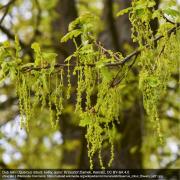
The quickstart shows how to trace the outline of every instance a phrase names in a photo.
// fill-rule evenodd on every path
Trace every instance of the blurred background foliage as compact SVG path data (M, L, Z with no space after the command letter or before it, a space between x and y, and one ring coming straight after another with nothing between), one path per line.
M49 0L0 0L0 43L7 41L13 41L16 33L20 40L20 44L23 49L22 55L25 62L31 62L33 55L31 47L32 42L36 41L40 44L44 52L56 52L58 55L58 62L62 62L76 49L71 41L67 43L60 43L60 38L67 33L69 23L79 16L87 12L90 12L100 17L101 21L97 24L98 38L105 48L115 51L120 51L127 55L138 46L131 41L131 26L127 15L116 17L116 13L120 10L128 7L132 4L130 0ZM81 168L89 168L89 162L87 154L87 146L85 137L86 129L78 126L78 115L74 113L74 98L72 97L70 102L66 102L66 105L60 118L58 128L54 129L50 126L48 112L46 109L37 108L35 114L30 123L29 133L24 129L20 129L20 118L18 107L18 102L14 88L14 84L7 78L5 82L0 84L0 168ZM138 89L138 69L134 68L129 74L125 81L128 86L122 86L122 101L120 119L121 123L116 126L115 153L115 157L112 167L115 168L180 168L179 152L180 140L179 127L180 107L178 90L178 71L174 73L168 85L168 92L161 101L159 108L164 144L162 145L158 143L155 133L147 119L147 117L142 105L142 96ZM157 7L169 6L172 0L157 0ZM104 144L103 159L108 161L109 157L109 150ZM99 169L99 162L95 157L95 167ZM175 9L179 9L179 4L176 0L176 5L172 4ZM156 30L158 22L153 26Z

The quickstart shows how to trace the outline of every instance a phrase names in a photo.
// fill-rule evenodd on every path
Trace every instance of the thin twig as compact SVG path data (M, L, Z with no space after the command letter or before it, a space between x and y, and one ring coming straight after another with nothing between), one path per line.
M107 54L111 57L113 57L116 61L120 61L120 59L114 52L113 54L109 52L110 51L106 49L100 44L102 43L98 42L95 41L94 43L97 47L101 49L103 53L104 52L106 54Z
M105 66L109 67L114 66L122 66L126 63L132 60L133 57L139 55L144 49L144 48L142 49L138 49L133 52L125 57L125 58L121 60L120 61L118 57L118 62L114 63L108 63L103 66ZM39 70L43 69L47 69L51 67L49 64L48 66L44 67L27 67L23 69L22 67L23 72L24 71ZM170 35L173 33L174 33L179 29L180 25L180 23L177 23L176 26L175 26L168 31L167 34ZM71 66L69 67L74 67L77 65L75 64L69 64L71 65L65 64L57 64L56 63L55 68L66 67ZM155 43L164 37L164 35L160 35L162 36L159 36L153 40L154 42ZM81 66L87 66L94 67L97 65L95 64L81 64ZM11 34L7 31L4 32L11 38L13 37L12 34ZM109 51L107 49L103 48L104 49L100 48L104 51L109 53ZM151 45L147 44L146 43L145 48L147 48ZM1 30L5 30L7 29L2 28L1 24L0 27ZM23 42L22 45L24 45ZM109 55L113 56L110 54L109 54Z
M15 0L12 0L10 1L6 4L5 5L0 7L0 10L4 9L5 8L6 8L12 4Z
M122 60L120 62L114 63L107 63L106 66L111 66L124 65L125 63L130 61L132 57L133 57L140 54L142 50L143 52L144 48L147 48L151 46L148 44L146 44L143 49L136 50L127 56ZM175 26L169 30L168 30L167 34L170 35L174 32L176 32L176 30L180 27L180 23L177 23L176 26ZM164 35L160 35L162 36L159 36L153 40L154 43L158 43L156 42L158 41L164 37Z
M117 74L110 85L111 88L112 86L112 88L116 86L121 83L121 81L125 78L127 74L132 68L136 61L138 55L137 54L133 61L128 67L128 69L122 76L119 80L120 81L115 82L118 77L118 76L120 72L120 69Z
M0 23L1 25L7 15L9 10L9 6L8 6L5 11L1 19L0 18Z
M0 20L0 24L2 24L2 22L3 22L5 18L8 13L10 7L15 1L16 0L12 0L10 1L5 5L0 8L0 10L3 9L5 9L5 11L1 19Z

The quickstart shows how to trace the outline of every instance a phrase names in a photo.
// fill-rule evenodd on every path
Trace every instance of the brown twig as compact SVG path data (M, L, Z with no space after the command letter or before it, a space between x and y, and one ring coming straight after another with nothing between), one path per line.
M108 63L103 65L108 67L117 66L122 66L126 63L130 61L131 61L134 56L138 56L144 49L138 49L133 52L125 57L124 59L120 60L118 56L113 57L117 59L117 62L115 63ZM47 69L51 67L49 64L48 66L44 67L30 67L22 68L23 71L40 70L43 69ZM175 33L178 28L180 27L180 23L177 23L176 26L175 26L168 31L167 34L170 35L173 33ZM77 64L73 64L67 65L69 64L57 64L56 63L55 68L66 67L75 67L76 65ZM3 27L0 24L0 29L4 31L11 39L15 37L10 33ZM154 39L153 42L155 43L164 37L164 35L161 35ZM97 65L95 64L81 64L81 66L87 66L94 67ZM108 50L101 46L101 49L105 52L112 56L112 55ZM148 44L146 44L145 47L146 48L150 47L150 45ZM20 44L26 47L21 41ZM98 45L100 44L96 43L97 46L100 46Z
M146 44L143 49L136 50L127 56L122 60L116 63L109 63L105 65L108 66L112 66L123 65L131 60L131 58L135 56L140 54L142 50L143 52L144 48L147 48L151 46L148 44ZM177 23L176 26L175 26L168 31L167 34L170 35L175 32L176 32L176 30L180 27L180 23ZM164 35L160 35L162 36L159 36L153 40L154 43L158 43L156 42L158 41L164 37Z
M10 1L6 4L5 5L0 7L0 10L4 9L5 8L6 8L12 4L15 0L12 0Z
M127 72L124 73L121 78L117 81L115 80L117 79L119 74L121 70L119 70L112 82L111 81L110 87L112 87L112 88L116 86L121 83L121 82L125 77L127 73L131 70L136 61L138 55L137 54L133 61L128 67L128 68Z
M15 1L16 0L12 0L10 1L5 5L1 7L0 6L0 10L5 9L5 11L1 19L0 18L0 23L1 25L3 21L8 13L10 7Z
M120 61L120 59L114 52L113 54L109 52L110 51L106 49L100 44L102 43L98 42L95 41L94 43L97 47L101 49L104 54L108 54L109 56L114 58L116 61Z

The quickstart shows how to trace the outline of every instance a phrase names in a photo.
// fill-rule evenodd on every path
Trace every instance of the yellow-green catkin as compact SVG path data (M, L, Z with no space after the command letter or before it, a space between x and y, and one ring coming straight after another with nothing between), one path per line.
M111 130L109 128L108 124L106 124L106 128L108 132L109 140L110 146L111 144L110 151L110 159L108 165L108 167L111 167L112 164L114 159L114 141L113 143L114 139L114 135L115 127L114 123L112 123L113 126Z
M154 42L152 41L153 33L150 26L150 23L153 11L152 10L152 9L155 5L156 4L154 0L148 0L150 1L142 0L133 0L132 3L132 10L129 15L129 18L131 22L132 26L131 31L132 29L132 34L131 36L134 42L138 42L140 48L143 48L144 45L148 43L150 45ZM138 8L136 7L140 6L142 7L138 9Z
M48 100L49 114L50 123L52 128L55 128L54 118L54 114L52 108L52 99L51 84L51 73L49 73L48 76L47 85L48 83Z
M78 75L77 90L77 101L76 99L77 103L76 101L76 107L75 111L77 112L81 112L82 110L82 105L81 107L82 99L82 94L84 90L84 86L83 75L83 67L79 67L78 71Z
M63 110L63 103L64 97L70 98L71 92L71 67L70 60L73 56L77 60L73 75L77 75L78 80L76 92L77 100L75 110L80 118L80 125L87 128L86 139L87 139L88 155L90 163L90 169L93 169L93 159L96 154L98 155L100 167L103 169L105 168L103 161L102 153L105 143L111 144L110 153L111 157L107 166L111 167L114 157L114 152L115 128L114 121L119 122L119 118L123 104L122 99L122 92L121 85L118 84L113 87L111 85L114 75L114 67L106 67L107 63L115 63L115 57L123 58L120 52L118 55L99 46L97 51L97 43L93 43L94 39L90 37L94 31L91 24L96 19L88 14L77 19L70 25L70 29L75 30L77 26L78 33L73 35L76 31L72 31L66 38L72 38L80 33L83 42L79 47L76 43L76 52L69 58L67 58L67 64L60 68L60 74L55 74L55 81L51 77L55 72L53 66L49 72L45 63L43 63L43 55L37 42L32 46L35 51L35 62L34 67L39 70L34 73L34 82L33 87L29 86L30 74L18 71L17 84L17 92L19 99L19 103L21 118L21 127L25 124L28 130L28 123L31 117L31 107L35 107L40 101L41 105L41 109L48 108L50 116L49 118L52 127L56 127ZM167 32L163 33L164 37L155 46L154 40L155 36L151 29L150 24L154 12L155 0L133 0L131 10L129 15L132 26L132 38L134 42L138 43L141 54L138 57L138 64L140 68L139 79L139 88L142 92L143 98L143 103L150 121L157 133L161 142L162 138L160 124L160 117L158 111L159 102L165 93L167 83L170 77L180 53L178 38L173 35L169 36ZM66 92L64 91L64 82L63 80L64 74L67 75L67 83ZM16 39L16 58L19 58L19 45ZM33 100L33 105L31 106L31 90L35 96ZM95 94L95 102L91 102ZM67 68L65 74L63 68ZM86 23L91 26L82 25ZM129 65L126 70L129 71ZM85 108L81 106L85 104ZM126 71L125 76L128 75ZM77 25L81 22L80 26Z
M60 115L62 114L63 106L63 69L60 69L60 79L56 73L56 78L55 78L56 80L55 84L56 88L55 86L54 98L54 102L56 109L56 126L55 124L56 128L59 122Z
M67 65L67 78L68 82L67 91L67 99L71 98L70 97L71 91L71 80L70 67L70 60L68 60Z
M20 72L18 70L18 75L16 85L16 92L19 99L19 104L20 118L20 127L22 130L23 126L24 119L23 106L23 94L21 84Z
M29 76L27 75L21 75L19 72L18 77L17 81L18 81L17 85L16 89L17 87L17 92L19 99L20 115L20 128L23 128L24 124L27 130L28 132L29 130L29 122L31 118L31 99L30 90L27 83L27 80Z
M172 54L174 58L180 51L179 49L178 51L176 45L177 41L174 37L174 35L162 38L156 48L148 48L146 49L141 53L140 60L141 71L139 77L139 87L143 94L143 102L148 116L159 138L160 143L162 143L163 139L161 131L160 119L158 111L159 103L161 99L165 95L166 91L166 87L168 82L170 78L171 72L173 72L175 67L176 67L177 61L176 59L172 58ZM168 39L169 43L167 43L167 37Z
M56 126L57 126L60 114L61 114L58 107L58 76L56 73L55 82L56 80L55 85L56 86L55 89L54 102L56 109Z

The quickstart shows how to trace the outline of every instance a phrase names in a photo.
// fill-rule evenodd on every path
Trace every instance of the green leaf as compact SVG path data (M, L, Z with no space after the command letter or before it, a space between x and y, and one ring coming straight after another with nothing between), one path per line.
M144 9L137 9L136 12L137 16L145 15L144 14Z
M116 16L121 16L127 13L131 10L132 10L132 7L128 7L128 8L122 10L117 13Z
M3 47L5 48L9 48L10 46L10 42L9 41L5 41L4 43L3 41Z
M32 44L31 47L34 51L35 53L35 65L36 67L41 65L42 61L42 57L41 50L39 43L36 42Z
M55 53L43 53L43 60L49 64L50 64L50 67L49 72L51 72L55 69L54 68L56 61L57 54Z
M159 80L155 77L149 77L148 80L149 85L152 87L156 87L160 84Z
M39 43L36 42L32 44L31 47L36 53L39 53L40 51L40 47Z
M80 35L81 33L82 35L82 31L78 29L77 29L75 30L74 30L68 33L63 37L62 36L61 42L67 42L67 41Z
M69 56L65 59L65 62L67 62L71 60L73 56L74 57L76 56L73 54Z
M169 9L164 9L163 12L168 15L174 17L179 17L180 16L180 12L174 9L168 8Z
M7 52L6 52L4 47L0 47L0 63L2 63L7 55Z
M140 9L150 8L155 6L157 4L155 2L149 1L142 1L144 2L140 1L137 3L137 7L136 5L135 10Z
M89 13L86 13L77 18L72 22L70 24L68 30L71 31L75 29L77 29L77 27L81 28L81 29L85 27L83 26L91 25L95 23L97 23L98 19L98 17L93 14ZM95 29L95 25L93 28Z
M101 74L102 72L103 78L107 81L108 81L112 80L113 76L111 72L112 71L108 71L110 70L106 67L102 67L101 70Z
M7 62L3 62L1 65L2 70L1 68L1 71L5 74L8 70L9 72L9 67Z
M0 71L0 83L2 83L5 79L6 77L2 71Z
M147 7L150 8L155 6L156 4L156 2L154 1L147 1Z
M34 61L35 67L36 67L40 66L42 62L42 58L39 56L38 55L35 59L35 63Z
M161 17L161 10L159 8L158 10L154 11L152 15L153 20L155 18Z
M22 59L18 58L15 59L16 64L21 64L22 63Z
M168 1L167 5L170 6L177 6L177 0L170 0L172 1Z
M45 61L49 63L50 63L56 59L57 55L56 53L43 53L43 55L42 55Z
M9 70L10 68L7 62L3 62L1 65L0 76L0 83L4 81L4 80L7 76L9 74Z

